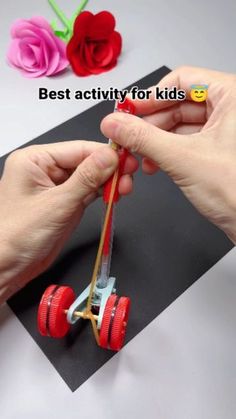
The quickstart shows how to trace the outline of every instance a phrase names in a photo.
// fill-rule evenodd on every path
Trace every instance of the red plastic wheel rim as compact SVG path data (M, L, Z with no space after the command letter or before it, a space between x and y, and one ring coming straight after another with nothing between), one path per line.
M100 335L100 346L106 349L110 349L115 351L119 351L122 347L124 342L126 331L129 313L130 305L130 300L128 297L124 297L118 298L117 295L111 295L108 299L104 312L101 326Z
M50 302L50 299L53 294L54 291L57 287L57 285L52 285L47 288L42 296L39 306L38 310L37 321L38 325L38 329L41 335L46 336L48 335L47 326L47 322L48 310Z
M128 319L129 315L130 305L130 299L127 297L121 297L119 300L116 310L113 323L110 339L110 349L111 349L115 351L119 351L122 347L123 346L126 333Z
M40 333L44 336L50 336L56 338L61 338L65 336L68 332L70 328L70 325L67 321L65 310L68 310L70 306L75 300L75 296L74 292L71 288L66 286L61 286L53 285L48 287L44 293L41 300L38 311L38 328Z
M118 295L112 294L108 299L105 308L102 320L100 332L100 346L105 349L109 349L109 333L110 325L112 317L112 312L116 303L118 299Z

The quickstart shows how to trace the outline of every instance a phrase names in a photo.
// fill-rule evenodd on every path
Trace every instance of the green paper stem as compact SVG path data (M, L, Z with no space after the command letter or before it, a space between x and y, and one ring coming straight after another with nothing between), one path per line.
M73 15L72 19L70 21L73 27L74 23L74 22L77 17L83 10L86 6L89 0L82 0L82 1L79 6L75 13Z
M63 32L63 31L54 30L56 31L54 32L56 36L60 38L60 39L66 43L68 43L70 39L69 35L68 37L68 32L66 31Z
M70 20L67 19L65 15L56 3L55 0L48 0L48 1L52 8L55 12L58 17L61 21L66 27L69 30L71 30L71 24Z
M71 19L69 21L65 15L61 9L60 9L55 0L48 0L48 2L56 14L57 16L64 25L66 28L64 31L58 30L55 21L52 22L52 28L56 36L63 40L65 42L69 42L73 34L73 30L74 22L77 17L82 11L86 6L89 0L82 0L78 8Z

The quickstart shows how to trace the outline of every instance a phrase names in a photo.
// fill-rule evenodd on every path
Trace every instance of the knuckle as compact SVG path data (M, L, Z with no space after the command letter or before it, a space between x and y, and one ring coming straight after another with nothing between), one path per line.
M96 190L98 187L98 175L97 177L93 168L86 166L88 167L80 168L80 170L78 172L78 180L82 188L83 187L86 189L92 190Z
M175 109L172 115L172 121L174 125L175 125L179 124L182 120L183 119L182 116L181 104L179 107Z
M6 162L6 166L9 166L14 165L20 162L22 158L23 154L23 150L16 150L14 151L7 157Z
M32 145L28 146L22 150L24 153L26 157L30 157L33 156L38 153L38 152L43 150L43 146L37 145Z
M133 151L131 152L137 152L143 150L148 133L146 132L148 131L146 127L143 123L139 123L141 124L131 124L128 128L125 134L126 140L130 149Z
M23 151L28 152L37 151L39 149L43 147L43 145L39 145L35 144L36 145L31 145L24 148Z
M191 66L183 65L179 66L174 70L178 73L181 74L183 74L181 73L185 74L191 71L196 70L196 68Z
M14 150L7 158L6 162L11 164L12 163L20 163L26 158L30 155L34 153L38 150L40 146L36 145L32 145L21 149Z
M31 157L34 156L39 149L40 146L36 145L32 145L22 149L18 149L12 152L7 158L5 163L5 167L8 168L10 167L11 168L12 166L21 168L21 167L25 165L26 160Z

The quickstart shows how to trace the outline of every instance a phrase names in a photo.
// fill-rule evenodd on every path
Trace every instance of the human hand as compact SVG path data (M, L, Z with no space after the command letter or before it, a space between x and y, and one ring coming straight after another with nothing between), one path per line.
M0 304L21 288L30 280L48 268L60 251L75 227L79 224L85 208L98 196L98 189L114 172L118 164L117 153L108 146L93 142L81 141L73 141L37 146L32 146L14 152L7 158L0 186L1 203L0 208L0 217L1 221L0 230L1 257L0 264ZM138 163L134 157L128 156L126 163L124 173L119 182L119 191L122 196L132 192L132 179L131 175L137 168Z
M143 115L143 119L123 113L115 113L108 116L102 121L101 128L104 134L121 145L143 156L142 166L145 173L151 174L156 172L159 167L167 173L181 189L186 196L198 210L202 214L225 232L232 241L236 243L236 144L236 76L229 74L212 71L206 69L182 67L165 76L158 85L162 90L165 86L169 89L174 86L187 92L187 100L179 102L167 101L156 101L153 94L148 101L133 101L138 115ZM193 102L190 98L190 88L191 84L208 84L208 97L206 102Z

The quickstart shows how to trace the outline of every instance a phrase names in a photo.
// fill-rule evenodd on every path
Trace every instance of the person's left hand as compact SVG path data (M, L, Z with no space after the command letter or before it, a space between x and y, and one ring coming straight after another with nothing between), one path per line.
M32 279L44 271L55 259L75 227L79 224L85 208L98 196L98 190L114 172L118 164L117 153L108 146L94 142L80 141L72 141L45 145L28 147L14 152L7 158L2 178L0 182L0 246L1 250L0 269L0 304L8 298ZM119 193L124 196L132 191L132 173L139 167L136 159L130 155L126 162L124 173L119 182Z

